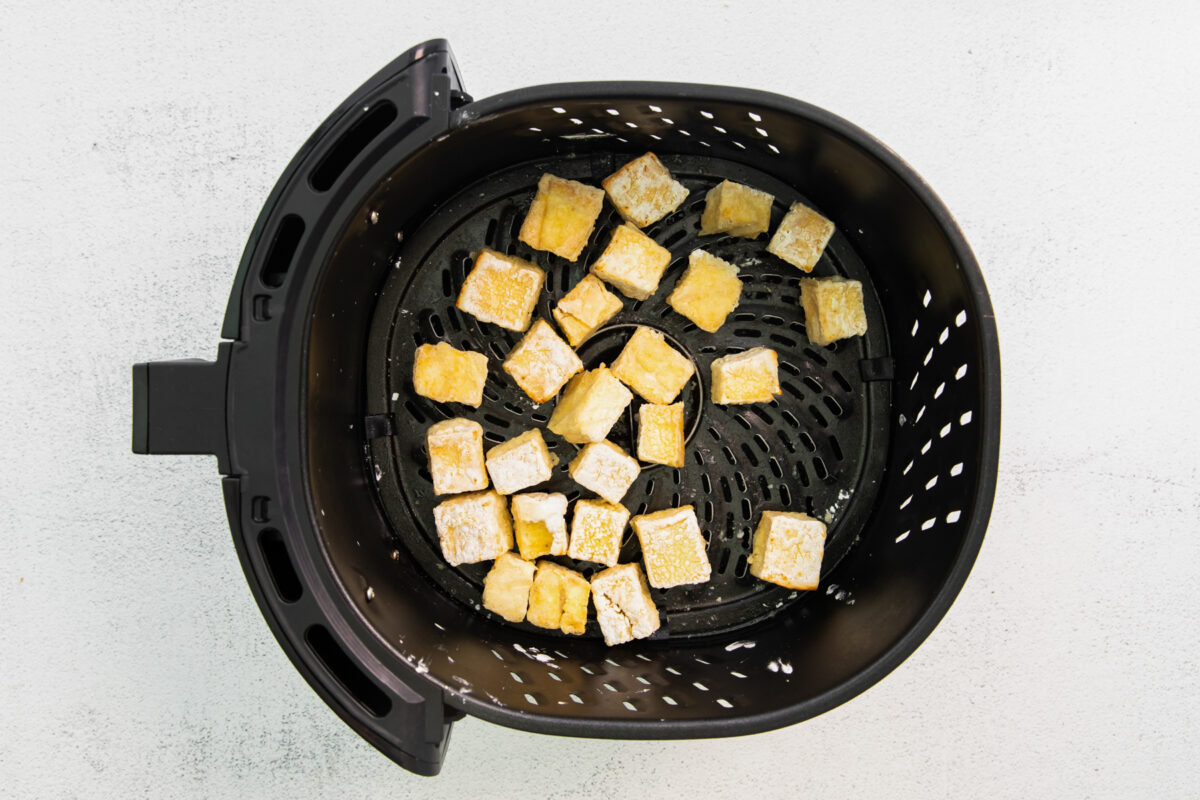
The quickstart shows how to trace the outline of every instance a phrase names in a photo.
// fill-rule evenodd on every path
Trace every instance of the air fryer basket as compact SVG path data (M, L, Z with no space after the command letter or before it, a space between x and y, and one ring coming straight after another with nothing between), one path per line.
M862 131L827 112L778 95L721 87L652 83L584 83L535 87L471 102L445 41L415 47L364 85L305 144L266 203L238 270L217 362L165 362L134 367L135 451L217 454L235 544L263 614L300 672L353 728L408 769L434 775L440 766L451 721L465 713L517 728L549 733L630 738L707 737L769 730L822 713L867 688L896 666L927 636L957 594L981 545L992 501L999 439L999 356L990 304L976 261L947 211L909 167ZM693 193L678 211L646 230L674 255L662 285L672 286L696 245L739 264L746 284L741 305L717 335L701 332L655 297L633 304L578 350L588 367L612 361L635 323L660 328L696 363L697 377L684 392L689 458L684 468L647 467L625 500L633 512L694 503L707 537L714 578L707 584L655 592L665 625L653 638L607 649L593 628L577 638L504 622L479 607L483 565L448 567L437 549L422 434L432 421L463 414L481 422L490 443L545 423L553 404L534 405L498 367L517 337L452 308L473 249L485 245L534 260L548 272L540 316L582 276L616 220L607 207L583 256L574 264L517 243L515 233L542 171L593 183L647 149L656 152ZM798 271L764 253L765 242L697 235L704 191L727 177L774 193L773 226L793 200L804 200L835 221L839 229L816 271L864 281L869 334L824 349L808 344L798 300ZM799 594L756 581L745 570L750 533L763 509L805 510L831 523L821 590ZM409 378L415 345L440 340L489 354L491 373L480 410L439 405L413 394ZM707 402L708 365L719 355L761 344L778 350L784 394L771 404L721 408ZM549 490L577 491L564 474L574 447L548 436L562 462ZM630 449L636 421L629 414L610 437ZM629 537L621 561L638 558L636 539Z

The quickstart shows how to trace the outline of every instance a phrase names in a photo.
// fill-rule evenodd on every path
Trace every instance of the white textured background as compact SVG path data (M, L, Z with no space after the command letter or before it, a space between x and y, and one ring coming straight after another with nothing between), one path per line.
M748 797L1194 797L1200 785L1200 514L1196 353L1200 291L1200 16L1194 3L831 4L769 3L521 3L502 13L429 2L323 3L0 4L0 573L0 796L20 797L435 797L729 796ZM647 743L542 738L471 720L458 724L442 777L420 780L395 767L347 729L295 673L259 615L230 544L213 459L130 456L130 365L137 360L213 355L229 286L245 239L271 185L302 140L353 88L400 51L433 35L452 39L468 89L477 97L542 81L617 78L671 79L753 86L811 100L864 126L908 159L956 213L984 268L998 316L1005 376L1002 469L991 528L971 580L941 627L895 674L847 705L792 729L735 740Z

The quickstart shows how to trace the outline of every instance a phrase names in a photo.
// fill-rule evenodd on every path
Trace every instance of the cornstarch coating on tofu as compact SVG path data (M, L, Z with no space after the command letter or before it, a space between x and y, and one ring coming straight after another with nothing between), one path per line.
M640 229L656 222L679 207L688 196L688 190L671 176L670 172L652 152L646 154L626 164L601 182L611 201L623 218Z
M434 508L435 525L443 555L449 564L456 565L491 560L512 549L513 540L511 519L504 498L495 491L485 491L456 495L444 501Z
M487 374L487 357L480 353L459 350L444 342L433 344L422 344L415 351L413 373L414 390L419 395L441 403L455 402L477 407L481 404L483 388Z
M577 260L588 241L603 205L604 190L575 181L561 178L547 173L541 176L536 193L518 235L519 240L535 249L547 251L573 262Z
M468 419L456 418L434 424L426 431L426 445L429 467L435 494L450 494L482 490L488 488L488 479L484 463L483 440L483 428L477 423Z
M534 309L545 280L545 273L539 267L514 256L509 256L484 247L476 256L472 270L467 275L456 301L456 308L473 316L481 322L491 323L521 333L529 327Z

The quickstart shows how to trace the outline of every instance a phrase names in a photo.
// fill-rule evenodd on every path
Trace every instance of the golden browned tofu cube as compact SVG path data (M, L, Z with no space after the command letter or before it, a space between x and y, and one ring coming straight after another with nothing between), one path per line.
M535 428L525 432L489 449L486 454L485 464L495 490L502 495L507 495L550 479L553 467L558 461L548 450L540 430Z
M640 325L628 341L612 367L613 374L644 399L652 403L663 404L672 403L694 373L695 369L692 361L668 345L662 332Z
M559 301L552 313L561 330L572 347L577 347L585 340L622 310L623 304L619 297L608 291L601 280L590 272L566 294Z
M801 301L805 314L805 322L808 338L813 344L825 346L837 340L867 333L867 326L861 282L840 277L823 279L811 278L801 278Z
M586 628L590 584L582 574L549 561L539 561L529 594L527 621L539 627L560 630L566 634L582 635Z
M482 394L487 375L487 357L480 353L459 350L444 342L433 344L423 344L416 349L413 370L413 385L417 394L440 403L456 402L478 408L482 401Z
M529 397L537 403L543 403L555 396L573 375L583 370L583 364L572 348L561 338L545 320L539 319L511 351L502 366Z
M738 237L754 238L768 230L773 196L769 193L727 180L724 180L706 194L706 204L701 219L700 235L723 233Z
M632 394L614 375L614 373L602 364L599 368L582 373L571 380L562 394L548 423L548 429L572 443L579 444L602 441L633 398Z
M568 549L568 556L575 559L599 563L609 566L616 565L625 528L629 520L630 512L621 505L599 500L579 499L575 504L572 519L570 543Z
M427 430L426 440L429 468L435 494L449 494L483 490L489 486L484 461L482 425L468 419L456 418L436 423Z
M710 580L711 570L704 540L693 507L689 505L633 517L631 524L640 542L647 576L650 585L656 588L667 588L687 584L702 583Z
M713 360L711 368L711 397L713 403L727 405L771 402L781 391L778 376L778 360L776 352L768 348L759 347Z
M611 503L619 503L640 473L640 466L637 461L616 445L606 440L584 446L569 466L569 473L573 480Z
M443 555L449 564L477 563L495 558L513 549L512 525L505 499L494 490L453 496L434 507L435 525Z
M606 643L611 646L650 636L660 627L660 618L641 569L635 562L611 567L592 576L591 587L599 624Z
M669 405L646 403L639 408L639 417L637 450L638 458L643 461L677 467L684 467L684 411L682 402Z
M670 172L652 152L646 154L626 164L601 182L611 201L623 218L639 228L648 226L677 209L689 195L688 190L671 176Z
M528 328L545 279L545 273L539 267L514 256L508 256L485 247L476 257L472 270L466 277L456 302L456 308L473 316L481 322L491 323L520 333Z
M814 210L800 203L794 203L781 222L767 246L767 251L806 272L810 272L819 260L835 229L832 222Z
M518 550L524 559L533 560L546 555L566 555L568 544L568 534L566 526L567 497L560 493L526 493L513 495L511 499L511 512L513 519Z
M689 256L689 265L667 299L667 303L675 310L706 332L714 333L723 325L727 317L738 306L743 285L738 276L738 268L732 264L697 248Z
M576 261L588 241L603 205L604 191L573 180L560 178L550 174L543 174L539 181L536 193L519 233L518 239L535 249L547 251L572 261Z
M482 596L483 607L511 622L522 622L525 618L529 596L535 573L535 565L510 552L501 554L496 560L485 578Z
M591 267L592 272L628 297L637 300L644 300L656 292L663 274L671 259L671 252L630 224L625 223L614 229L610 242L604 251Z
M804 513L796 512L764 511L753 538L751 555L748 561L750 574L763 580L796 590L812 590L818 587L826 533L826 527L824 523Z

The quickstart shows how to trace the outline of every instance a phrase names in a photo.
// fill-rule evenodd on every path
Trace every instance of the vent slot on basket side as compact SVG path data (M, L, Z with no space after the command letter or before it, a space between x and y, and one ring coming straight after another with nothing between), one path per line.
M387 695L367 676L355 665L325 627L318 625L312 625L305 631L305 640L310 650L319 660L332 677L369 713L376 717L384 717L390 712L392 704Z
M274 586L279 596L284 602L293 603L300 599L303 594L303 588L279 531L268 527L259 534L258 541L262 556Z
M298 215L290 214L282 218L262 266L261 279L266 286L276 288L282 285L298 248L299 243L305 231L304 221Z
M362 151L397 118L397 109L392 103L385 101L378 103L368 111L338 139L310 175L309 182L313 189L319 192L324 192L331 188L344 171Z

